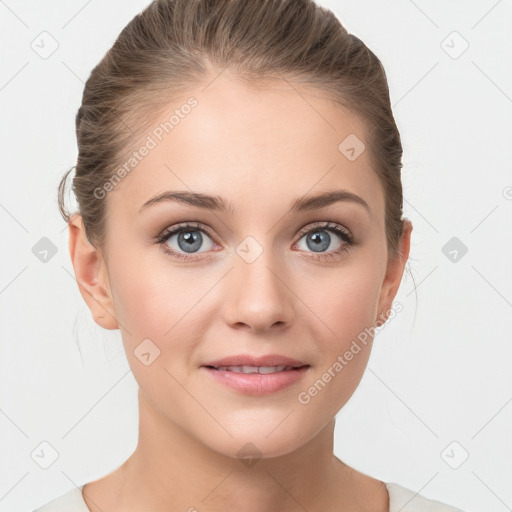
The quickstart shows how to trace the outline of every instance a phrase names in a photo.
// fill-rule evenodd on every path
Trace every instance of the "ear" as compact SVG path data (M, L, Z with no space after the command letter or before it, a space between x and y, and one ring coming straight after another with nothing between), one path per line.
M413 227L411 222L407 219L404 219L404 224L402 236L399 243L398 254L389 256L388 260L388 264L385 277L381 288L381 292L379 300L379 315L376 320L376 325L379 327L385 323L390 315L393 301L399 288L407 260L409 256L411 235Z
M106 265L100 250L95 248L89 241L86 236L82 218L80 214L74 214L68 222L69 232L69 249L77 283L81 294L88 306L95 322L106 329L110 330L119 328L113 304Z

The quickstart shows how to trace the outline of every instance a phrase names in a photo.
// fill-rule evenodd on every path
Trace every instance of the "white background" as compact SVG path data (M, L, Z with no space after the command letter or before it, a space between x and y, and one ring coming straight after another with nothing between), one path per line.
M377 335L368 368L356 393L337 416L335 454L348 464L378 479L400 484L422 494L469 511L503 512L512 509L512 346L511 341L512 181L512 1L326 0L319 3L333 9L347 29L362 39L381 58L387 73L395 116L403 141L405 214L414 226L409 272L404 279L397 298L405 309ZM129 20L147 5L144 0L0 1L1 65L0 85L1 153L0 221L2 233L0 277L1 386L0 419L0 512L29 511L75 487L111 472L131 454L137 442L137 388L124 355L119 331L105 331L94 323L76 285L67 245L67 227L57 210L56 193L60 177L76 162L75 118L86 78ZM60 455L48 469L41 468L30 455L46 440ZM46 31L59 43L56 51L44 60L32 48ZM50 238L58 252L44 264L31 250L42 237ZM468 253L453 263L441 249L454 236L468 247ZM459 57L465 41L470 45Z

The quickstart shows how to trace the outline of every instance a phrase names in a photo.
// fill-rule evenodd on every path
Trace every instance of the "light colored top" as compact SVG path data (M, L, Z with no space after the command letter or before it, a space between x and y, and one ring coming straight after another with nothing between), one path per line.
M465 512L460 509L451 506L438 501L429 499L407 488L401 486L395 483L385 483L390 499L389 512ZM84 485L77 487L32 512L90 512L82 496L82 489Z

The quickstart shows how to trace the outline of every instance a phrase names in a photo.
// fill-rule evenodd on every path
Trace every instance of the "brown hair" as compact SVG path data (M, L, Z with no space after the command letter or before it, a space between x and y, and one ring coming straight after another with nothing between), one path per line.
M402 147L399 133L392 113L386 75L380 60L362 41L347 31L333 13L310 0L155 0L129 22L110 49L92 71L85 85L81 105L76 116L76 132L79 151L72 188L78 203L87 238L94 246L104 248L106 201L94 192L110 179L135 140L146 127L153 113L201 82L227 68L238 78L254 83L281 77L319 90L363 120L367 128L367 145L376 171L384 190L386 236L390 253L396 254L403 230L401 169ZM64 207L64 192L70 168L60 181L58 194L59 210L68 223L71 216Z

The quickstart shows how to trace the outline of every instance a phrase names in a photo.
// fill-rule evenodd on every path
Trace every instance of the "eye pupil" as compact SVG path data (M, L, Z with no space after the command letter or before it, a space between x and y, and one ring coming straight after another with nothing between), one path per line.
M320 252L328 248L330 243L331 238L327 231L316 231L306 237L306 241L309 249L310 249L316 252ZM311 246L310 242L314 242Z
M200 248L202 240L202 234L198 231L187 231L179 233L178 238L178 244L183 251L190 252L194 252ZM183 247L182 243L185 243Z

